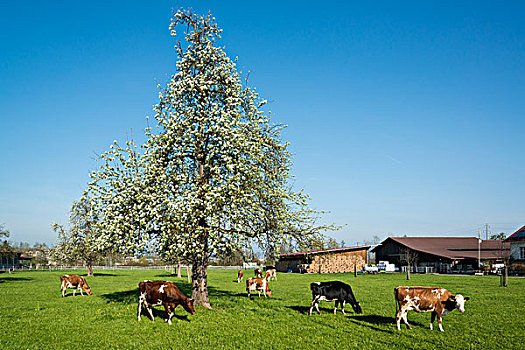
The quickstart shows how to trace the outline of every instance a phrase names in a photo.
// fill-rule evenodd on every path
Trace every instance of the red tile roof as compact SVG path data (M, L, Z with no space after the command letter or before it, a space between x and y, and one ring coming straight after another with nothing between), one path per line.
M518 241L525 241L525 226L523 226L514 233L508 237L504 240L505 242Z
M494 259L501 258L502 253L502 249L509 250L509 244L505 243L501 240L482 240L479 246L477 237L388 237L383 243L390 239L413 250L421 252L451 259L459 259L472 258L477 259L478 255L478 249L479 247L481 259ZM375 251L378 247L371 250Z
M365 245L363 246L357 246L347 247L335 248L323 250L314 250L303 252L280 254L280 257L284 257L299 256L309 254L317 254L328 253L341 252L357 250L364 250L364 249L368 250L371 246L369 245Z

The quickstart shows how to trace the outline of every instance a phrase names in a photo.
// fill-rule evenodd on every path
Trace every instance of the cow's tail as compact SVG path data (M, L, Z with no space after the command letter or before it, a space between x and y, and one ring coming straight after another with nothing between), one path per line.
M399 306L398 299L398 288L396 288L398 287L394 288L394 296L395 308L396 314L397 314Z

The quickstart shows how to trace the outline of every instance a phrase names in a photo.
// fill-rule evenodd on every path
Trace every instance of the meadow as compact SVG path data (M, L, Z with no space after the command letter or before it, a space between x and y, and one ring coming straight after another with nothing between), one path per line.
M273 293L272 298L257 297L247 298L244 283L236 284L236 270L210 268L208 281L212 311L196 306L196 315L191 315L180 307L176 309L171 327L162 320L166 315L162 307L156 307L154 322L144 312L141 322L137 321L138 282L145 279L175 281L188 296L191 289L184 275L181 280L162 270L141 270L127 271L113 270L95 271L95 276L86 278L93 291L93 296L72 296L72 290L68 290L67 297L61 298L59 276L68 273L77 273L85 276L85 270L0 273L0 349L129 349L134 348L157 349L394 349L525 349L525 278L510 278L508 288L499 287L499 278L490 276L450 276L413 274L410 282L403 274L362 275L355 277L351 274L277 274L278 281L269 282ZM393 288L400 285L439 286L471 298L463 315L456 310L443 318L444 332L429 329L430 314L410 312L408 317L413 329L397 331L394 322L395 308ZM364 313L356 316L350 305L346 305L346 315L332 313L334 303L320 302L321 315L307 316L311 300L310 282L340 280L351 285ZM251 276L252 270L245 274Z

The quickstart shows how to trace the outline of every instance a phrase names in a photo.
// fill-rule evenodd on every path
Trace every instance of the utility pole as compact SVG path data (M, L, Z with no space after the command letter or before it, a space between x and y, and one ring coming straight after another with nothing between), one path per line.
M488 231L489 227L489 224L485 224L485 228L486 240L490 239L489 238L489 229Z

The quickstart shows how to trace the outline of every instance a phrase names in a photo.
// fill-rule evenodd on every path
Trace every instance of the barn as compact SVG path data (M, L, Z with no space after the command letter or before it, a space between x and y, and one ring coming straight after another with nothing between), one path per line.
M322 250L317 250L285 254L281 254L276 264L276 269L281 272L319 273L333 273L354 272L354 266L357 270L361 270L363 266L367 264L367 251L371 246L368 245L364 246L359 246L338 248Z
M523 226L503 241L510 244L510 259L512 263L525 263L525 226Z
M402 269L407 263L407 259L410 259L411 270L418 272L435 272L440 273L463 272L470 272L478 267L478 258L487 265L502 262L509 252L509 244L505 243L501 240L480 240L476 237L388 237L379 245L370 250L375 253L376 261L384 260L394 264Z
M0 270L17 269L30 268L31 264L31 257L22 256L22 253L18 252L8 251L0 251Z

